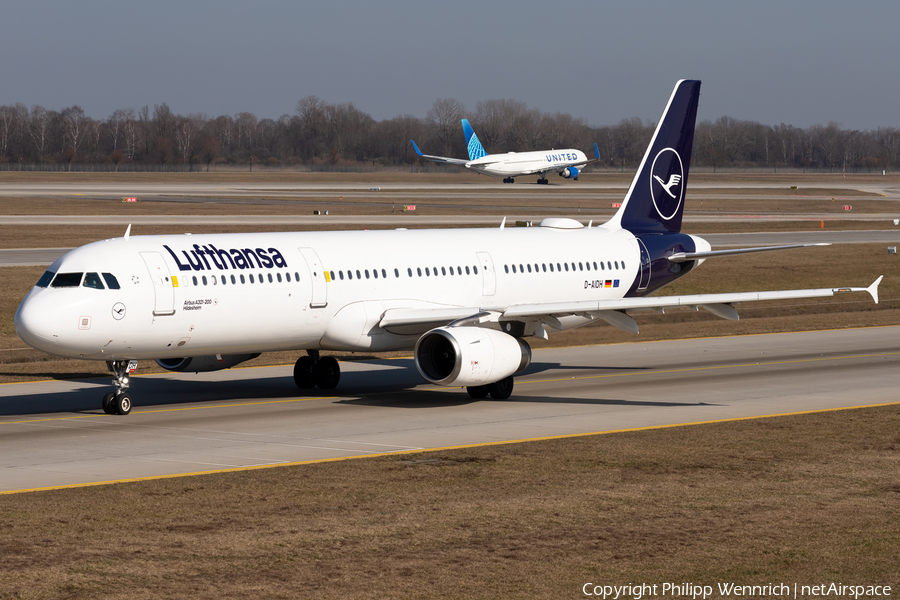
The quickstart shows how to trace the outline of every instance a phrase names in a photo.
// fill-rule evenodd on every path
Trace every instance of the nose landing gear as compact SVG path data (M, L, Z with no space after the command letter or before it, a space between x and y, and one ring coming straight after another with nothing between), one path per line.
M131 412L132 404L132 400L130 396L126 391L129 386L129 379L128 375L134 372L137 367L137 360L131 360L129 361L107 361L107 367L114 374L113 381L116 391L105 394L102 401L102 408L105 414L113 414L126 415Z

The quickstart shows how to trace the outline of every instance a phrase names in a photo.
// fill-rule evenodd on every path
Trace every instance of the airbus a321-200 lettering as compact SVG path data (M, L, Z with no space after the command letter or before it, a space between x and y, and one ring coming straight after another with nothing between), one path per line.
M414 140L410 140L417 155L435 162L459 165L476 172L494 177L503 177L503 183L513 183L516 176L539 174L538 184L547 184L546 173L555 171L564 178L577 180L581 169L586 165L599 160L599 150L596 143L594 145L595 159L588 159L582 151L573 149L521 152L510 152L502 154L487 154L467 119L461 119L466 141L469 160L423 154Z
M53 263L22 302L15 317L15 328L25 343L53 355L108 362L115 390L104 395L101 406L106 413L128 414L132 407L128 381L139 360L153 360L170 371L211 371L231 367L267 351L306 350L293 367L294 381L301 388L335 389L340 379L339 362L319 351L384 351L413 349L416 368L425 380L437 385L465 387L471 397L505 399L513 393L513 377L528 367L532 355L527 340L601 320L635 334L638 328L628 310L699 306L724 319L739 319L734 304L764 300L825 297L844 292L868 292L876 303L879 278L871 286L654 297L650 294L693 270L706 259L773 248L714 250L701 237L680 233L701 82L678 81L620 209L607 223L592 227L567 218L547 218L533 228L497 228L144 236L130 235L92 243L72 250Z

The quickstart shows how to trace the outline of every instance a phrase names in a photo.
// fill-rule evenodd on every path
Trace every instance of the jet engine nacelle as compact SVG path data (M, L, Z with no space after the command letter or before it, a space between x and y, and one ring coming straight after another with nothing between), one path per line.
M559 175L565 178L570 178L577 179L579 174L579 169L575 167L566 168L559 172Z
M436 328L424 334L417 343L415 350L416 367L422 376L431 383L448 386L478 386L493 383L524 370L530 363L532 354L529 345L522 340L496 330L463 326Z
M220 370L229 368L246 361L258 357L259 353L251 354L225 355L218 355L182 358L158 359L156 361L158 365L167 370L177 372L207 372Z

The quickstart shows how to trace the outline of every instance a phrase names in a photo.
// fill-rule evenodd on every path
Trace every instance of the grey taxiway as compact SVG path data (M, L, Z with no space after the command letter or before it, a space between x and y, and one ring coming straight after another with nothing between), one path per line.
M237 369L205 374L168 374L137 376L131 381L135 407L129 416L104 415L99 407L101 395L110 389L109 380L53 381L0 385L0 492L284 465L304 462L642 428L891 403L900 401L900 327L875 328L639 343L535 351L532 366L516 379L514 398L504 401L470 399L463 389L436 388L423 382L408 359L344 362L339 390L322 395L302 395L293 384L290 366Z

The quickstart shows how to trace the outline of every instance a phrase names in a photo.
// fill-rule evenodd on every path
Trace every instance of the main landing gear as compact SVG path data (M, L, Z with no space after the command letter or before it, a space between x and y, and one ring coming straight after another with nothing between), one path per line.
M514 385L514 381L512 375L501 380L491 384L480 386L470 386L466 388L470 397L477 399L481 399L490 395L493 399L500 400L506 400L511 396Z
M307 356L300 357L294 365L294 380L297 386L302 389L310 389L317 386L321 389L326 390L334 389L338 384L340 379L340 366L334 357L328 356L320 358L318 350L307 350Z
M503 179L503 183L506 184L506 183L513 184L514 182L514 178L510 177Z
M549 183L547 179L542 175L542 177L537 180L537 184L545 184L545 185Z
M111 414L126 415L131 412L132 406L132 400L130 396L126 391L129 386L129 379L128 375L134 372L137 367L137 360L129 361L107 361L107 367L114 374L113 381L116 391L105 394L102 400L102 408L105 414Z

